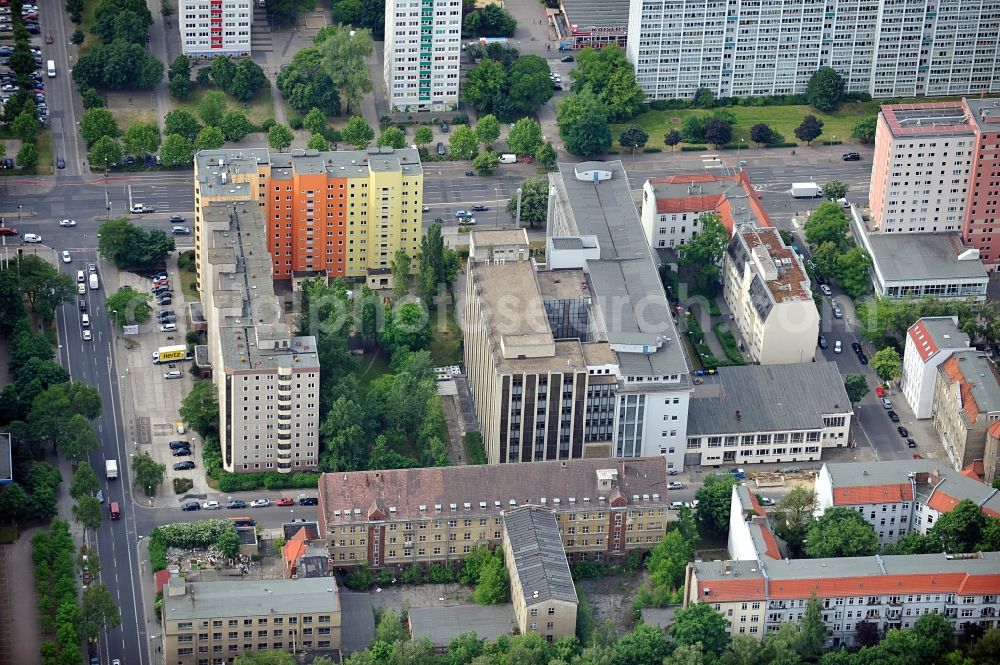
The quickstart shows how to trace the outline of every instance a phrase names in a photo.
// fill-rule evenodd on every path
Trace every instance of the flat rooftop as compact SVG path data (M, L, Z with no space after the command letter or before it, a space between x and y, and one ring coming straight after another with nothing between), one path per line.
M200 184L203 192L239 194L241 186L232 184L232 178L226 178L226 183L222 183L222 173L228 171L229 175L256 171L260 164L271 168L271 178L280 180L291 179L293 172L300 175L325 174L329 177L367 177L372 172L401 172L405 175L419 175L423 173L418 151L411 148L398 149L373 147L367 150L323 151L312 149L294 149L289 152L274 152L265 148L249 149L228 149L200 151L196 155ZM247 193L256 198L256 188ZM243 183L242 188L248 190L249 186Z
M592 27L628 27L630 0L562 0L562 4L572 29L587 30Z
M969 350L955 351L948 360L938 366L938 371L947 373L953 381L960 381L964 384L961 392L964 410L974 423L979 415L1000 412L1000 384L997 377L997 369L992 360L976 349ZM956 375L952 369L957 369L961 376ZM973 403L968 403L970 395Z
M810 281L799 256L792 248L785 245L776 228L763 228L748 226L738 229L730 243L728 252L740 268L747 262L757 265L752 259L753 250L759 247L766 251L766 255L774 265L775 277L769 280L763 272L755 269L755 273L766 287L770 300L776 303L812 300Z
M987 273L974 249L963 246L959 235L950 233L889 233L885 234L867 234L866 239L872 251L872 259L885 282L932 282L947 279L967 279L984 282L988 281ZM969 257L961 260L959 256L967 252Z
M165 589L163 600L163 615L166 620L187 620L208 619L232 616L241 617L335 613L340 611L338 587L335 577L328 577L318 581L314 579L279 579L259 581L250 580L198 582L186 583L183 579L172 578ZM179 595L173 595L173 591L182 591Z
M965 98L963 101L972 112L972 118L980 131L996 132L1000 131L1000 98L972 99Z
M953 102L936 102L909 104L887 105L882 106L880 112L892 135L897 138L941 135L942 136L972 134L973 127L968 113L959 101Z
M436 607L410 607L407 614L412 640L429 639L435 648L446 648L456 638L465 633L474 632L478 638L493 641L501 636L513 634L518 627L512 604L493 606L463 605Z

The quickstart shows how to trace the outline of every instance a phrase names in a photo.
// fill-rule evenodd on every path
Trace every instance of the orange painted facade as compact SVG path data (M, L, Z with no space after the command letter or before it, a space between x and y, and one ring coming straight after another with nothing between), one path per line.
M271 255L276 279L289 279L290 272L323 271L334 277L346 276L345 239L347 231L347 179L342 177L331 178L324 174L301 174L293 172L291 179L271 179L268 183L266 214L268 222L268 249Z

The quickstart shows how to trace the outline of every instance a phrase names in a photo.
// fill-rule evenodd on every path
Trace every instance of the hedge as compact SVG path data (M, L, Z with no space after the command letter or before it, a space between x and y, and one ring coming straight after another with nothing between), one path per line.
M284 474L276 472L232 473L225 471L222 466L221 450L217 439L211 437L206 437L202 450L202 461L208 476L217 481L221 492L251 491L263 488L270 490L312 488L317 488L319 475L315 473L298 473Z
M799 144L794 142L779 142L781 143L765 144L762 147L766 149L775 148L793 148L798 147Z
M706 145L687 145L685 146L681 146L681 151L683 152L704 151L708 149Z
M720 322L714 328L717 338L725 353L728 359L732 362L739 365L745 364L745 360L739 350L738 345L732 333Z

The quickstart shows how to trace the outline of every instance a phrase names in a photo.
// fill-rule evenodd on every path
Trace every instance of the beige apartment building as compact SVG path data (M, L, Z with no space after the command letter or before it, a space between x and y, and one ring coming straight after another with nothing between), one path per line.
M321 537L327 539L333 565L342 568L365 564L373 568L388 566L400 569L412 564L442 563L461 559L479 545L501 546L504 513L526 504L552 511L556 518L569 561L618 561L634 549L651 549L664 536L667 517L667 467L663 457L622 459L576 459L517 465L485 465L329 473L319 477L319 524Z
M783 242L777 229L749 223L736 228L724 257L723 278L725 299L732 312L735 323L747 346L744 350L752 361L762 364L805 363L813 360L819 333L820 317L814 302L810 279L807 275L800 256Z
M188 582L175 574L164 587L161 626L164 663L172 665L230 665L240 654L282 650L292 654L310 653L331 655L341 649L341 606L336 579L331 577L320 579L292 579Z
M964 468L975 460L996 460L998 452L993 442L988 435L988 429L1000 421L1000 376L994 363L988 356L973 349L953 352L950 357L937 367L932 410L933 425L941 437L942 443L952 465L956 469ZM992 475L987 482L992 482Z
M283 304L274 293L270 255L265 247L266 229L262 209L251 201L203 205L199 212L199 244L201 248L201 297L208 330L208 349L219 400L220 440L224 469L231 472L277 471L284 473L317 467L320 368L314 336L295 336L285 319Z
M552 511L530 506L524 506L504 513L502 543L505 563L510 575L510 596L520 633L538 632L550 642L576 634L576 622L578 599L562 541L557 519Z

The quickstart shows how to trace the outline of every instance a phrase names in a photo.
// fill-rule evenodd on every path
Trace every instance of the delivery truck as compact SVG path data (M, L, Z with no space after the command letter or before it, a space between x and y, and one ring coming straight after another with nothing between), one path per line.
M118 465L117 460L106 460L106 478L109 480L118 479Z
M158 364L182 361L188 358L186 345L175 345L159 347L158 351L151 354L153 364Z
M821 195L821 188L814 182L807 182L803 183L793 183L791 191L793 198L815 198Z

